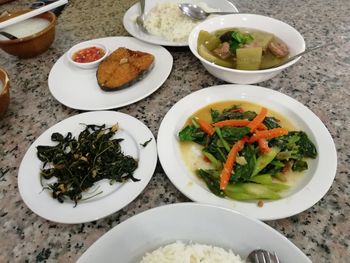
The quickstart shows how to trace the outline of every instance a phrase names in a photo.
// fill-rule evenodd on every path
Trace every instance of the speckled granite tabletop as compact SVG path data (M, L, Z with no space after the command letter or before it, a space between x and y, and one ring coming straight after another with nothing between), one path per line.
M7 113L0 123L0 262L73 262L95 241L114 226L136 214L153 207L171 203L190 201L169 182L159 163L150 183L138 198L122 210L95 222L72 225L57 224L43 219L27 208L19 195L17 183L17 175L20 162L31 143L49 127L62 120L79 112L63 106L52 97L49 91L47 81L50 70L57 59L74 44L84 40L102 37L128 35L122 24L123 13L136 1L124 0L84 1L72 0L58 19L56 40L47 52L33 59L21 60L0 51L0 66L8 71L11 81L11 103ZM304 57L295 65L276 77L259 85L273 89L289 95L309 107L325 124L334 138L338 154L338 165L336 178L328 193L313 207L297 215L285 219L267 222L271 226L286 236L315 262L349 262L350 208L350 177L349 173L350 153L350 20L349 12L350 4L348 0L325 1L321 0L264 0L256 1L240 0L238 6L240 10L267 15L285 21L298 29L303 35L308 45L312 46L327 41L334 41L334 45ZM157 135L159 123L173 104L186 95L207 86L224 83L209 75L187 48L170 48L174 60L174 66L169 78L159 90L140 102L118 109L141 120ZM28 7L32 1L18 0L0 6L0 12Z

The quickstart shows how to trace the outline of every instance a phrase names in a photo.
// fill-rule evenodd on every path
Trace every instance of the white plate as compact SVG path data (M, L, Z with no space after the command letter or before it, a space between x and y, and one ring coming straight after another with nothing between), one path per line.
M71 64L64 53L52 68L49 75L48 83L51 94L61 103L68 107L81 110L96 110L111 109L131 104L146 97L158 89L165 81L171 72L173 61L171 54L163 47L148 44L131 37L109 37L85 41L87 42L104 44L111 53L119 47L125 47L129 49L147 52L153 54L155 57L154 67L146 74L144 78L127 88L114 91L103 91L98 85L96 77L96 69L82 69Z
M18 177L18 185L21 196L26 205L35 213L48 220L61 223L82 223L97 220L118 211L131 202L141 193L151 179L156 166L157 158L156 145L154 137L150 130L141 122L135 118L123 113L110 111L101 111L97 112L88 112L73 116L62 121L47 130L37 138L27 151L20 165ZM55 145L51 140L51 133L58 132L65 134L72 132L73 136L77 136L84 128L83 124L95 124L100 125L105 124L108 126L118 123L120 130L116 133L115 138L125 138L121 143L122 151L126 154L131 156L139 160L138 167L134 173L134 177L141 180L137 182L115 183L110 185L108 179L95 183L104 193L88 200L79 202L75 208L73 202L67 201L61 204L57 200L52 198L49 191L43 189L41 184L39 175L42 163L36 156L37 153L36 146L41 145ZM152 138L151 142L144 148L140 144Z
M116 226L104 235L89 248L80 258L77 263L104 262L104 263L115 262L132 263L139 262L143 255L148 252L175 241L180 240L186 242L192 241L197 243L206 244L222 247L226 249L231 249L235 254L239 254L244 260L251 250L259 248L277 252L281 262L288 263L310 263L311 261L291 242L285 237L267 225L255 219L244 216L231 210L208 205L192 203L181 203L156 208L149 210L135 216Z
M188 46L188 41L182 42L176 42L167 40L161 37L145 33L141 30L136 23L136 18L140 13L140 5L141 4L137 3L130 7L127 11L124 16L123 21L124 28L128 31L129 34L139 39L149 43L166 46ZM209 7L217 9L221 11L227 11L238 12L238 10L233 3L226 0L220 0L222 1L214 0L177 0L173 1L167 0L147 0L145 7L145 15L155 6L159 3L177 2L182 3L180 2L189 3L197 3L202 2L206 3Z
M301 212L312 206L324 196L330 187L334 179L337 165L337 158L335 146L331 136L326 128L317 116L302 104L288 96L273 90L251 85L234 85L230 84L212 87L200 90L189 95L177 102L167 113L160 126L157 139L159 159L165 172L174 185L189 198L195 201L217 205L233 209L246 215L262 220L270 220L288 217ZM204 183L191 173L181 158L177 136L189 116L202 107L215 102L226 100L244 100L257 103L279 113L301 130L305 131L317 147L318 155L316 159L309 162L309 168L291 190L285 193L285 197L279 200L264 202L264 206L260 208L255 202L241 202L226 198L217 197L208 190Z

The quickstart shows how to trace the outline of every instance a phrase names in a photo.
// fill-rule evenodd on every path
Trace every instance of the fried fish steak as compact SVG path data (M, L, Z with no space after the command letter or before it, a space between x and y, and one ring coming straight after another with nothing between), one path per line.
M129 49L122 47L116 50L109 55L106 59L99 64L97 72L97 80L99 85L102 89L107 91L111 91L123 88L128 86L137 81L152 67L154 60L154 56L151 54L145 52L129 50Z

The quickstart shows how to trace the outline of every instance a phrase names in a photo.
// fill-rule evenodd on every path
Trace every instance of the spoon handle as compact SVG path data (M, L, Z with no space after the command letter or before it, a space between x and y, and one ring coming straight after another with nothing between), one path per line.
M302 52L290 57L291 58L289 58L281 63L273 66L272 67L264 68L265 69L273 68L278 67L287 63L301 56L310 52L318 49L324 47L328 46L334 43L327 43L322 45L321 45L310 48L307 49Z
M144 16L145 8L145 0L141 0L138 2L140 2L141 16L143 17Z
M306 49L306 50L300 53L289 58L285 63L287 63L287 61L290 62L288 61L294 60L294 59L310 52L318 49L324 47L328 46L334 43L327 43L322 45L321 45Z
M219 15L234 14L243 14L240 12L233 11L227 12L219 11L216 11L212 12L207 12L207 14L212 15L212 14Z
M11 34L4 31L0 31L0 35L2 35L11 40L19 39L17 37Z
M68 0L59 0L50 4L34 10L28 12L18 16L14 17L3 22L0 22L0 29L20 22L25 20L36 16L43 13L51 10L55 8L63 5L68 3Z

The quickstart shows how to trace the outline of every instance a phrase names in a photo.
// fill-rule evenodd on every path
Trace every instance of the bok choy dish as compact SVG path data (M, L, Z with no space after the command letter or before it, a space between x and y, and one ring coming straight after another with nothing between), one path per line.
M308 169L308 158L317 158L317 149L306 133L302 131L296 131L291 123L286 120L280 115L256 104L242 101L225 101L209 105L201 109L192 115L178 134L182 156L187 165L207 186L211 192L220 197L227 197L238 200L260 200L267 199L274 200L282 198L282 192L286 190L296 181L295 177L304 176L300 173Z

